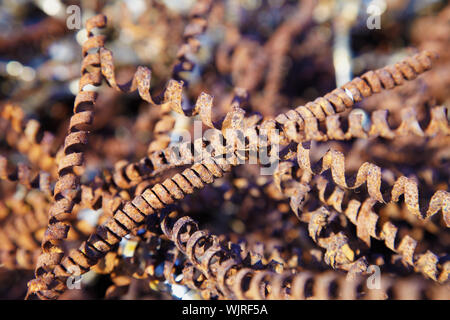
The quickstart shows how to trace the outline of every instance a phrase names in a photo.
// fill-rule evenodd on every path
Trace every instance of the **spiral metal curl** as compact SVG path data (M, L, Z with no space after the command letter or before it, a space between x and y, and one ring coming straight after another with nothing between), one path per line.
M416 116L415 108L405 108L402 112L402 121L396 130L389 127L387 119L387 111L382 110L373 112L372 115L372 123L368 132L364 134L361 130L363 127L361 124L362 120L356 120L360 117L351 117L349 121L350 126L348 132L344 133L346 139L351 136L354 137L361 137L365 138L374 136L378 136L389 139L404 135L411 134L422 137L432 137L439 134L446 135L450 135L450 129L447 115L449 111L447 107L443 106L432 107L429 111L431 120L426 128L421 128ZM331 139L335 139L342 134L333 123L335 121L332 117L326 120L331 124L328 128L328 133ZM330 135L331 131L336 133L334 135Z
M213 4L213 0L197 1L191 10L189 16L190 20L185 28L183 37L184 42L177 52L177 61L172 70L172 78L186 87L188 86L188 79L195 66L195 59L194 55L197 54L201 47L201 42L197 39L207 30L207 20ZM156 123L154 129L154 140L149 144L148 153L151 154L167 147L170 142L170 132L174 127L175 123L175 119L170 113L171 109L163 106L160 110L160 118Z
M31 250L33 251L19 248L15 250L8 250L0 249L0 265L8 269L12 269L17 270L17 269L28 270L34 270L37 260L40 254L40 249Z
M450 262L429 250L422 254L416 253L418 242L408 234L400 236L399 227L390 221L383 222L380 226L380 217L374 212L373 208L377 201L372 198L368 198L362 202L354 198L346 199L344 190L327 179L321 176L319 176L313 180L313 186L317 189L318 197L322 203L332 207L337 211L345 214L349 221L356 226L356 235L370 247L370 242L371 238L377 239L385 242L386 247L401 255L405 262L415 268L416 271L421 273L426 277L441 283L447 282L450 269ZM326 190L331 188L332 192ZM329 194L328 198L325 194Z
M281 274L265 271L257 271L247 268L243 268L237 272L234 280L233 289L237 299L250 299L261 300L266 299L285 300L324 299L331 300L340 299L345 300L368 299L416 299L426 297L430 299L448 299L449 295L447 289L433 284L417 278L412 279L408 279L407 290L404 290L405 282L401 280L394 281L387 276L381 275L380 284L380 289L370 288L366 277L356 276L349 277L333 272L316 273L310 272L303 272L295 274L290 272L286 272Z
M382 169L374 164L367 162L363 163L359 168L355 176L349 178L345 176L345 157L341 152L334 150L328 151L315 165L311 165L310 155L311 147L309 143L298 144L297 153L297 158L300 168L312 174L321 174L330 169L332 178L335 184L344 189L355 189L366 183L370 197L379 202L385 203L381 189L381 185L383 178L382 173ZM390 188L390 200L394 202L399 201L400 196L404 196L406 206L410 212L420 219L427 219L441 211L447 227L450 227L450 193L443 190L436 191L428 202L428 208L425 210L419 208L419 199L418 184L414 179L403 176L399 176Z
M219 162L215 159L194 165L189 169L145 191L131 202L127 202L122 210L117 210L112 218L103 225L77 250L73 250L62 260L63 252L59 242L66 237L69 226L62 222L67 215L65 211L71 211L79 187L78 178L72 171L73 167L82 165L82 152L78 152L80 147L87 143L87 132L83 130L92 120L92 106L95 99L95 93L82 90L86 84L100 85L102 74L112 88L125 92L138 90L141 97L150 104L156 104L150 96L150 69L139 67L133 79L125 85L118 85L115 80L113 60L111 52L103 47L103 38L92 34L92 28L105 26L105 17L101 15L89 21L87 26L89 38L83 47L82 77L80 83L80 91L75 103L75 113L71 120L70 133L67 137L64 150L65 156L59 163L60 178L55 187L55 204L51 214L49 228L43 240L43 248L44 252L36 270L36 275L42 277L37 281L30 282L29 293L37 293L40 298L56 298L64 289L64 284L57 277L67 278L69 267L77 266L86 271L146 217L176 200L183 199L184 195L192 193L195 188L202 188L204 184L213 182L214 178L222 176L223 172L230 170L230 165L237 165L241 156L231 149L232 157L224 162ZM431 61L434 55L428 52L423 52L396 65L368 73L329 94L304 107L300 107L276 118L275 122L267 121L262 123L261 128L280 126L286 132L285 122L289 120L295 120L301 128L308 126L312 117L324 121L325 114L330 115L344 110L358 101L384 89L389 89L415 77L431 67ZM182 108L181 99L182 83L171 80L165 90L162 99L162 104L167 105L178 113L186 114ZM194 110L188 114L199 114L203 122L213 128L217 128L211 117L212 97L203 93L197 101ZM244 110L236 108L220 124L222 130L229 128L242 128ZM90 53L91 49L96 49L100 52Z
M367 278L356 275L346 276L333 272L316 273L308 272L295 273L291 271L280 273L253 267L246 267L239 258L239 254L234 254L225 248L220 246L216 237L203 230L199 230L196 222L189 217L183 217L176 220L172 226L168 226L164 218L161 227L165 235L174 242L178 249L186 255L196 268L200 269L207 278L216 280L219 291L228 299L357 299L365 298L374 299L384 299L388 298L401 299L410 296L422 297L424 293L429 295L429 298L447 298L449 293L434 285L419 279L414 279L412 286L408 286L413 292L402 291L403 281L394 281L382 275L380 289L374 290L368 286Z
M366 98L383 90L389 90L395 87L403 84L408 80L412 80L422 73L430 69L433 61L438 55L428 51L423 51L413 56L405 59L393 65L376 70L367 72L360 77L356 77L350 82L315 100L288 112L275 118L275 119L283 128L289 138L294 141L324 140L326 135L320 132L317 126L317 121L325 121L327 117L343 111Z
M24 186L29 189L39 189L48 195L51 195L50 178L50 174L46 172L42 171L37 174L33 173L30 167L23 163L19 163L18 165L13 167L12 169L8 169L8 162L6 158L0 155L0 179L6 180L12 182L18 182Z
M331 207L339 213L344 213L350 222L356 226L356 235L370 248L372 238L385 241L386 247L401 255L404 261L426 277L438 282L446 282L448 278L450 263L445 261L445 257L441 258L430 250L423 254L415 254L418 242L407 234L400 233L398 227L390 221L379 223L379 216L373 211L373 207L378 201L371 195L362 203L357 199L345 197L348 188L344 188L336 183L334 177L327 177L320 174L314 177L307 175L302 182L295 178L292 162L282 162L276 172L276 184L283 193L290 198L290 206L299 219L309 223L308 228L311 237L316 241L317 236L329 225L333 218L328 209L323 206L312 212L306 211L311 198L316 198L323 204ZM352 262L354 253L349 247L340 246L332 251L336 257L340 257ZM332 241L331 245L347 244L341 241ZM325 237L325 249L327 243Z
M183 36L184 42L177 52L177 62L173 68L173 77L175 80L182 81L187 85L188 81L188 76L193 70L195 66L195 61L194 56L200 50L201 44L197 37L201 36L206 31L207 25L207 19L213 3L213 0L202 0L196 2L189 15L190 20L185 28Z
M97 86L101 84L100 56L97 50L104 44L104 36L93 34L93 29L106 27L106 16L99 15L87 20L86 29L88 33L88 38L82 47L83 59L81 70L81 77L79 85L79 90L74 103L74 113L70 119L69 130L64 143L63 156L58 162L58 179L55 185L54 192L55 201L50 210L49 225L42 241L42 253L38 261L35 274L36 278L29 283L28 296L34 292L43 298L53 296L51 290L41 290L50 286L60 287L58 283L53 283L52 270L61 260L64 254L62 242L67 236L70 226L66 221L71 215L75 200L79 193L80 179L73 169L83 165L83 151L88 142L88 137L94 117L94 105L97 94L93 91L89 91L85 87L89 85Z
M433 137L437 135L450 135L450 128L447 115L449 109L444 106L438 106L426 111L430 113L430 121L426 128L422 128L417 119L415 108L408 108L402 109L401 114L402 120L398 127L394 129L388 124L388 110L378 110L373 112L369 120L365 112L360 109L352 110L348 116L348 127L345 133L343 130L343 124L338 115L328 115L325 120L326 132L321 132L318 124L306 126L304 136L309 137L315 137L319 140L323 141L328 140L348 140L354 138L364 138L381 137L387 139L392 139L407 135L412 135L420 137ZM295 123L291 122L286 126L289 126L289 135L295 141L302 141L302 136L297 134L295 130Z

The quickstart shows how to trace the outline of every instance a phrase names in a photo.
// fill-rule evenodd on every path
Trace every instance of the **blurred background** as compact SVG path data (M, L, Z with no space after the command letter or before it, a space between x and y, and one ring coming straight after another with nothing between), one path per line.
M391 111L400 110L407 102L422 107L439 104L450 105L450 5L444 0L317 0L226 0L215 2L210 13L207 31L198 38L201 44L200 51L191 59L196 62L194 70L184 76L190 81L186 93L188 103L193 103L201 91L215 96L216 115L225 114L236 89L243 88L250 94L246 110L256 111L268 118L321 96L364 72L391 64L422 49L435 50L441 57L434 68L420 79L389 95L380 95L363 104L366 111L382 107ZM19 105L27 117L39 119L42 128L54 135L52 152L56 153L65 136L80 78L81 46L86 39L85 21L100 12L108 16L108 27L103 32L107 37L106 46L113 51L118 82L126 82L131 78L138 65L148 66L152 72L152 96L161 92L171 77L178 50L183 42L183 31L195 0L125 0L121 1L1 0L0 5L0 105L9 102ZM104 168L112 168L119 159L136 160L146 155L149 143L154 140L158 113L139 98L137 93L122 95L105 84L96 89L101 92L96 105L95 132L90 143L95 151L87 154L87 174L92 178ZM0 267L0 298L22 298L33 270L6 271ZM210 227L220 232L222 227L241 235L245 231L245 223L232 219L221 226ZM3 125L0 134L0 147L15 162L23 160L21 155L10 150ZM103 296L109 280L86 292L82 298ZM73 6L79 8L81 24L72 29L68 27L68 18L77 12ZM180 119L178 125L188 127L186 120ZM205 200L214 198L209 192ZM4 194L10 190L2 186Z

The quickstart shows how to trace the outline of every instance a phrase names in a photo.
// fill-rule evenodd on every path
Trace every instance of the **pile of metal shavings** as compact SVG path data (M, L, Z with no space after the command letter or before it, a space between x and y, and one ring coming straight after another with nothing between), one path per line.
M275 1L235 0L184 0L74 1L50 0L20 2L4 1L0 10L0 299L450 299L449 275L450 221L450 93L450 6L444 1L279 0ZM81 8L81 29L68 29L66 10L71 4ZM366 10L373 5L380 6L380 29L368 28Z

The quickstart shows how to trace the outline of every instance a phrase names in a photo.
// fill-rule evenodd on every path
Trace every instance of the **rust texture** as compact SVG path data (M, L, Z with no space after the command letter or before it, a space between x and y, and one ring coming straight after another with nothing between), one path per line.
M72 32L57 15L16 31L13 37L0 36L0 56L9 59L2 73L0 95L0 298L51 299L222 299L226 300L269 299L449 299L450 156L449 95L449 5L436 6L433 18L413 11L411 30L399 27L408 37L392 29L378 31L362 30L358 16L345 22L331 2L316 0L252 4L242 2L203 0L183 8L160 1L149 1L139 13L131 4L96 2L84 11L89 17L80 31ZM387 6L388 19L397 19L410 1ZM348 24L347 35L355 43L347 47L338 41L343 31L341 23ZM346 63L342 50L348 50L351 66L345 71L352 76L340 83ZM69 286L75 275L83 280L78 291ZM379 32L380 44L369 43L370 32ZM376 289L370 283L374 270L380 270ZM21 273L22 282L11 284L7 277ZM405 37L409 48L398 47L399 36ZM426 38L419 30L425 26L431 30ZM20 49L29 42L29 50Z

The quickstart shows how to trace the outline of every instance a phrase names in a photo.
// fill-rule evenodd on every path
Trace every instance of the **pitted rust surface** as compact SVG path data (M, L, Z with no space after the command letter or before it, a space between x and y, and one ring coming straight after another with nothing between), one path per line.
M87 20L83 30L76 36L81 45L81 61L63 63L53 56L60 44L51 47L49 62L36 71L33 84L11 93L11 99L0 102L0 296L4 277L17 271L28 275L28 288L19 288L27 299L89 298L99 294L106 299L170 298L176 296L174 288L182 285L191 299L448 299L450 202L448 166L450 135L447 83L448 41L440 35L447 31L448 8L437 15L428 40L414 30L412 36L422 50L396 51L398 58L361 55L352 61L360 67L351 80L333 90L337 71L325 28L333 35L336 27L317 22L316 1L264 5L255 10L221 1L197 1L185 14L155 2L144 10L148 19L134 19L126 6L110 11L116 4L98 5L99 14ZM30 41L30 50L5 67L9 80L19 78L17 62L48 47L41 30L48 23L50 42L65 36L57 22L46 19L27 35L21 32L9 41L2 37L0 54L17 55L23 41ZM108 288L99 293L89 286L75 293L66 286L75 271L93 278L108 277ZM59 101L53 90L54 78L67 85L66 91L78 84L74 100ZM372 291L367 280L375 267L381 268L380 288ZM274 20L265 25L259 14L274 12ZM180 131L192 137L186 142ZM271 163L273 171L263 174ZM11 81L0 90L14 86Z

